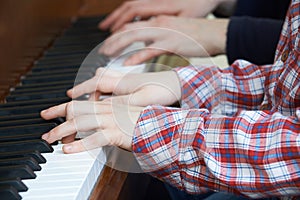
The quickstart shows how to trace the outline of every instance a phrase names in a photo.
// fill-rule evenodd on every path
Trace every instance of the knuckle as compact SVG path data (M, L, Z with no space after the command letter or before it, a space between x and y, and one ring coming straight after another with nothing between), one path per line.
M74 113L75 101L72 101L68 102L65 109L67 110L65 110L67 119L72 119L74 117Z
M125 2L121 5L125 8L129 9L133 7L135 6L133 5L137 3L134 1L127 1Z
M157 24L158 25L162 25L167 24L170 18L168 16L162 15L157 17L156 16L155 20Z
M61 129L61 127L59 126L55 127L57 128L52 129L49 133L51 138L55 139L55 140L59 139L57 140L61 139L60 133Z
M71 112L73 109L74 104L73 106L74 102L74 101L71 101L67 103L66 108L67 113Z
M131 29L131 25L128 23L126 24L124 24L121 30L122 31L129 31Z

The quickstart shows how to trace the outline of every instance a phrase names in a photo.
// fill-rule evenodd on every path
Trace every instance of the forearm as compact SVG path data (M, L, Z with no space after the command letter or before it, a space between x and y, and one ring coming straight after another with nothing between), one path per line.
M138 161L145 171L179 188L191 193L201 193L203 187L222 191L238 193L255 198L259 198L267 196L288 195L299 192L299 177L298 169L300 165L299 138L300 123L297 117L287 117L277 113L270 113L262 111L242 111L236 117L215 116L205 109L195 109L189 110L152 106L144 109L138 121L133 140L133 150Z

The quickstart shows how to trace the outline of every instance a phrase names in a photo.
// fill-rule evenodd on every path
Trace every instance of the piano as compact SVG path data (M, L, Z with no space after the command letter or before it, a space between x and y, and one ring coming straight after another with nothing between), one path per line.
M63 119L48 121L42 120L38 114L41 110L53 105L71 100L66 95L66 90L72 87L78 70L84 58L93 48L107 37L110 33L97 30L97 23L102 20L103 16L92 17L78 16L87 11L90 4L94 5L93 1L83 1L77 0L69 1L45 1L33 0L17 1L13 0L0 2L0 43L2 47L0 51L1 84L0 89L1 100L0 109L0 199L65 199L117 199L128 173L117 171L105 166L105 157L100 149L82 153L69 155L63 154L61 150L62 144L56 143L51 145L41 139L41 134L51 129L61 123ZM90 64L93 65L80 82L92 76L96 68L107 64L108 60L100 55L98 60ZM120 1L112 1L115 5L104 11L109 12ZM44 18L46 21L39 21L38 17ZM110 4L103 1L102 5Z

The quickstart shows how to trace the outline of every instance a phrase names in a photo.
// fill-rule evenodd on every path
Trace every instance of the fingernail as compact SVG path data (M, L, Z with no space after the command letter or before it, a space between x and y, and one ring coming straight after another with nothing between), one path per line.
M49 134L47 133L42 135L42 139L47 140L49 138Z
M69 152L72 151L72 145L64 145L64 150L65 152Z
M44 110L43 111L42 109L41 114L43 114L47 113L48 109Z
M67 94L71 95L72 93L72 89L68 89L70 90L67 90Z
M126 60L124 63L125 67L126 66L132 65L132 61L130 60Z

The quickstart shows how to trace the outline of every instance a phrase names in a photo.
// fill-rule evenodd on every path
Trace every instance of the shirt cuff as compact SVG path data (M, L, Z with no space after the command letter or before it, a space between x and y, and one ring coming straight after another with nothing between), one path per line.
M205 140L204 139L202 134L195 136L194 131L197 129L204 129L204 120L201 116L207 116L207 109L193 111L185 109L173 108L156 105L152 106L148 106L142 111L135 128L132 144L132 149L136 159L143 171L172 185L181 190L186 190L192 193L201 193L209 191L206 187L196 187L187 180L182 177L182 173L190 173L189 166L194 166L196 162L203 165L199 165L199 173L204 174L207 178L210 173L204 165L203 158L200 154L200 149L205 148L205 144L198 144ZM195 144L195 140L197 140L197 148L193 149L193 144Z

